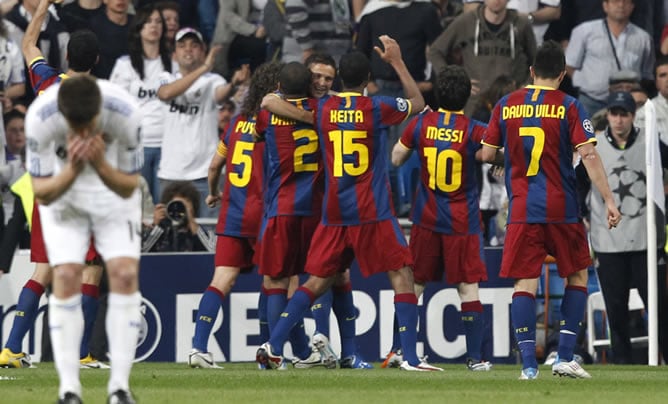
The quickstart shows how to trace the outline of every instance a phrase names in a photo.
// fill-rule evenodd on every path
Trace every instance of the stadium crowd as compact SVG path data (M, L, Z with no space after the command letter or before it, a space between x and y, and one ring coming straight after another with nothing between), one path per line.
M550 84L568 94L566 101L540 100L541 104L578 102L574 116L587 127L571 137L583 160L595 155L581 144L610 142L612 149L624 151L644 137L646 100L653 100L661 140L668 143L668 3L656 0L211 0L1 0L0 5L0 106L4 119L0 136L0 275L9 272L14 249L30 244L31 215L24 211L26 161L26 149L35 148L24 132L25 113L45 86L36 68L43 63L58 72L86 72L124 88L142 110L143 251L216 251L216 274L201 299L190 366L217 367L205 348L213 321L236 276L258 262L264 278L260 300L268 326L257 358L262 367L285 367L278 343L292 341L296 367L329 366L340 356L342 367L370 368L354 349L354 326L344 324L354 311L349 277L345 275L354 251L365 274L387 271L395 291L396 324L394 345L382 367L396 365L406 370L436 370L414 352L415 302L427 282L441 277L416 271L415 281L409 268L424 264L425 247L408 246L402 234L393 239L397 217L408 217L442 235L474 234L475 240L460 241L464 252L479 240L479 246L504 244L507 222L514 224L504 183L512 184L495 166L518 164L511 158L491 155L484 164L476 154L490 118L495 132L488 146L503 146L504 122L524 116L519 108L498 116L497 102L507 103L506 94L538 82ZM593 244L608 262L651 248L640 236L642 226L623 228L625 221L644 219L646 201L642 192L621 181L609 184L623 218L615 240L607 240L607 227L619 224L613 208L601 202L610 193L592 178L603 197L589 197L590 180L582 169L566 173L582 209L564 220L591 223ZM406 134L419 132L422 121L410 120L426 106L446 117L462 115L431 139L455 141L457 134L476 140L464 180L474 203L465 212L483 220L474 229L443 228L437 213L426 213L431 191L453 192L451 176L436 171L449 160ZM447 278L459 286L471 370L490 370L492 365L480 356L478 283L487 279L484 269ZM329 327L320 323L312 348L303 337L303 323L284 324L282 310L299 316L305 307L320 307L322 297L338 318L344 352L337 356L328 344ZM354 205L361 211L332 213L353 206L313 192L285 207L287 177L299 187L343 190L352 185L339 178L348 178L376 199ZM621 271L601 276L607 304L622 312L629 288L638 288L647 302L646 278L625 276ZM397 244L391 260L370 256L358 233L332 235L321 228L339 226L356 230L369 225L363 229ZM611 315L613 358L617 363L631 363L625 315ZM89 67L73 66L73 53L85 50L68 46L82 31L95 37L99 46L95 63ZM575 377L589 377L573 358L572 337L559 352L567 366L557 367L555 373ZM370 104L349 109L331 125L309 111L335 111L331 99ZM568 335L576 333L584 297L578 295L567 309ZM18 347L25 330L0 359L0 365L25 365ZM344 140L344 131L362 128L384 134L384 140ZM321 246L338 239L344 258L335 260L320 247L307 254L311 237ZM540 55L557 64L563 51L565 73L531 69ZM40 278L25 285L32 307L50 281ZM195 217L218 218L217 241L194 221ZM523 378L536 378L535 358L523 351ZM331 139L322 159L312 156L325 129ZM287 125L295 136L290 146L272 140ZM660 313L665 305L666 274L664 264L660 269ZM315 276L299 288L289 279L305 270ZM236 189L264 191L255 201L235 194ZM468 266L469 262L444 259L435 267ZM295 152L288 171L283 165L285 147ZM583 287L570 271L571 295ZM517 298L531 301L531 289L519 289ZM428 161L394 146L423 151ZM311 255L329 265L316 270ZM84 282L90 294L97 298L97 286ZM512 316L529 318L517 304ZM437 203L455 203L456 197L449 194ZM412 237L434 241L414 228ZM533 336L518 331L518 341L529 341ZM81 346L82 365L91 352ZM374 176L366 182L358 179L369 170ZM374 111L373 126L361 124ZM286 240L294 236L302 242L296 247ZM441 75L458 84L448 88ZM545 108L543 118L559 117ZM668 338L662 321L660 340ZM268 236L274 251L261 242ZM418 119L438 119L425 113ZM425 177L431 186L419 186ZM40 26L30 23L39 15ZM534 103L541 87L535 86ZM279 96L264 96L277 90Z

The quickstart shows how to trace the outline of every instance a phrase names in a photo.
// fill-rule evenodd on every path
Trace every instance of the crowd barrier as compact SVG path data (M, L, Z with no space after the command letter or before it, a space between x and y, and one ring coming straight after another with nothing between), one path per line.
M213 254L185 254L146 254L141 257L140 284L143 299L143 323L137 347L137 361L185 362L191 345L199 299L209 283L213 272ZM218 361L254 361L256 348L260 345L257 305L261 277L254 272L240 276L233 290L226 299L213 328L209 349ZM430 284L420 300L420 316L418 353L428 355L431 362L463 362L466 349L464 331L460 318L458 294L454 285ZM356 326L360 354L369 361L376 361L384 357L391 347L394 308L392 291L386 276L378 275L365 279L354 268L351 274L355 304L359 311ZM480 299L484 307L485 333L483 350L486 358L496 363L507 363L516 361L512 349L513 339L510 324L510 306L513 290L511 281L498 278L501 258L501 248L487 248L485 252L489 277L489 281L481 284ZM0 341L4 344L8 336L14 316L15 305L22 287L33 271L27 252L18 252L11 273L0 278ZM42 316L46 306L46 298L42 298L39 315L32 330L24 341L24 351L30 353L35 361L39 361L41 354ZM338 352L340 345L334 314L330 317L332 334L331 342ZM307 331L312 334L314 327L313 319L307 318L305 324ZM288 344L284 353L290 357L291 352Z

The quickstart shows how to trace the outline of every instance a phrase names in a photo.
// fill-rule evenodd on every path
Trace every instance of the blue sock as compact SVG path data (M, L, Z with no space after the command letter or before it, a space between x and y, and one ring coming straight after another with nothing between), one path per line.
M397 317L395 312L395 315L393 321L393 338L391 350L393 352L397 352L401 350L401 342Z
M269 328L267 314L267 298L266 289L262 286L259 296L258 305L258 316L260 328L260 339L263 343L269 340Z
M84 331L80 347L80 358L85 358L89 353L89 341L91 337L99 305L99 289L97 285L89 284L82 284L82 307L84 319Z
M578 332L583 318L587 299L587 290L585 287L567 286L564 293L561 308L561 326L559 339L558 354L560 360L570 362L573 358L574 349Z
M287 294L287 289L274 288L270 289L265 289L267 294L267 319L270 337L271 338L273 331L288 303Z
M283 346L288 338L291 329L298 323L303 320L305 314L312 304L315 299L313 293L305 287L299 287L291 299L284 312L280 315L280 319L271 332L271 336L269 341L273 349L273 354L282 355L283 351Z
M353 303L352 288L350 282L345 285L334 288L333 297L333 302L332 307L337 319L341 338L341 357L344 358L357 354L355 321L357 317L357 310Z
M306 335L304 327L304 323L303 318L296 323L294 327L290 330L289 337L289 342L291 343L293 354L300 359L307 359L311 355L310 338Z
M316 327L315 332L322 334L329 338L330 334L330 314L333 302L333 293L329 290L316 300L311 308L312 317L314 318Z
M406 293L402 294L395 294L394 300L395 312L398 323L398 329L401 341L403 357L411 366L416 366L420 364L420 360L417 356L416 350L417 338L417 323L418 319L417 304L417 299L414 293Z
M461 314L465 332L467 351L468 357L475 362L479 362L483 358L481 357L483 326L483 307L480 300L469 302L463 302L461 305Z
M195 334L193 338L193 348L197 349L203 352L208 352L208 342L213 325L217 317L218 312L224 299L224 293L210 285L205 291L202 296L195 321Z
M37 282L31 279L26 282L19 296L15 311L15 315L11 330L5 347L9 348L13 353L20 353L22 350L22 343L25 336L33 325L39 306L39 301L44 291L44 286Z
M515 292L512 297L511 312L511 319L519 349L522 357L523 369L530 368L538 368L536 357L536 318L535 297L529 293L523 292Z

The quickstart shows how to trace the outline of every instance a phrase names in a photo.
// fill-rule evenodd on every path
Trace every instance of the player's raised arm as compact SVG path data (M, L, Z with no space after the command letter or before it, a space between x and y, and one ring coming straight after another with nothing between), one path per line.
M314 124L313 112L298 108L294 105L284 100L278 95L273 93L267 95L262 99L261 108L269 111L277 115L289 118L310 124Z
M189 72L179 79L167 84L162 85L158 90L158 98L163 101L169 101L185 93L196 80L203 75L211 71L213 67L216 54L220 51L221 47L219 44L211 47L205 61L198 67ZM178 42L176 46L181 46Z
M417 113L423 110L425 105L424 99L415 81L410 74L402 58L400 47L396 41L387 35L383 35L378 38L383 45L384 50L379 47L374 47L375 50L383 60L392 66L401 81L405 97L411 102L412 113Z
M41 30L41 28L48 13L48 9L52 1L50 0L40 0L36 10L32 18L25 31L21 45L23 55L26 63L29 65L38 57L43 57L42 53L38 47L37 44Z

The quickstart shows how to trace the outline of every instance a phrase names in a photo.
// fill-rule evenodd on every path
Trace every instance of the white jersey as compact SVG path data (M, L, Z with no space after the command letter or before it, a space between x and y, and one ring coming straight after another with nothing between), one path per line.
M215 99L215 92L218 87L226 84L225 79L218 74L207 73L197 79L188 89L185 93L165 103L166 114L165 121L165 129L162 146L161 159L158 175L159 179L174 180L193 180L207 177L209 164L216 150L218 139L218 106ZM174 75L163 73L164 82L172 82L182 77L179 72Z
M144 79L142 80L137 72L132 66L130 57L126 55L117 59L110 76L110 81L122 87L137 99L144 116L141 123L143 143L144 147L161 147L164 130L165 112L163 103L158 99L157 94L159 86L166 83L160 81L161 75L165 71L161 58L151 59L144 58ZM172 61L172 72L178 71L178 65Z
M103 132L106 145L105 157L111 166L127 173L135 173L141 169L143 162L143 152L139 124L141 120L141 112L135 100L123 89L105 80L96 80L102 94L102 109L98 122L98 129ZM25 128L27 140L26 157L27 169L33 177L42 177L56 175L62 170L67 161L67 139L70 129L63 116L58 110L57 99L60 83L51 86L38 97L29 108L25 122ZM77 194L92 195L116 195L102 181L97 173L89 164L81 171L71 187L61 198L73 201Z

